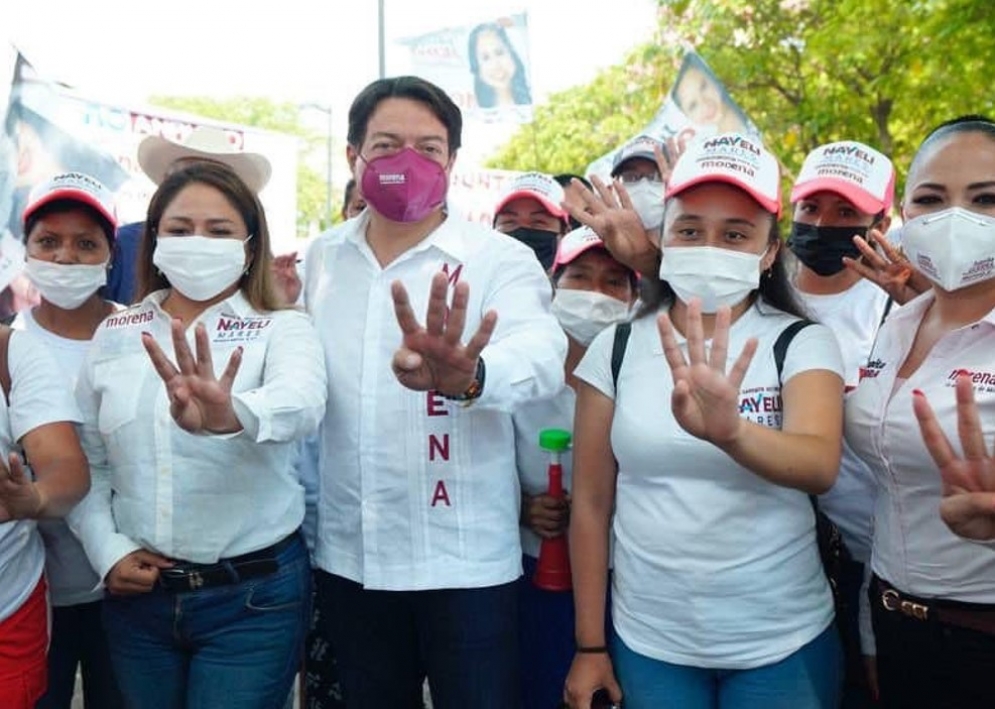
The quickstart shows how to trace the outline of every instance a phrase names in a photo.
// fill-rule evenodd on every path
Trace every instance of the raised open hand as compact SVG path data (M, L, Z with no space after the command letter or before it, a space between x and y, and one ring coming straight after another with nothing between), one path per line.
M665 357L672 373L674 384L671 407L676 419L683 429L692 435L722 447L734 441L739 435L743 421L739 414L740 387L757 347L757 340L750 337L728 374L726 370L729 330L731 326L731 309L726 306L720 307L716 315L711 347L706 351L700 300L693 297L688 306L686 339L689 356L686 360L677 341L673 324L666 312L658 317L658 326Z
M242 359L242 348L238 347L231 355L221 378L216 378L207 332L203 323L198 323L195 328L196 358L191 351L186 339L182 321L174 318L171 323L171 331L177 365L171 363L150 333L142 332L142 342L157 372L165 384L170 403L170 413L179 426L189 432L230 433L239 431L243 427L236 417L231 398L231 389Z
M874 229L869 231L867 239L854 235L854 243L861 252L861 258L842 257L844 265L877 285L890 295L896 303L903 304L911 300L921 293L931 288L931 284L886 237L880 230Z
M402 283L396 280L391 286L396 317L403 334L402 344L393 357L392 369L399 382L407 388L419 391L435 390L444 395L457 396L465 392L473 382L481 352L488 343L496 326L498 315L493 310L485 313L477 330L466 344L462 343L469 297L469 286L462 282L455 284L451 306L447 305L448 277L446 273L440 272L433 277L424 328L418 321L411 306L408 294Z
M940 504L940 514L943 520L954 533L972 540L995 540L995 461L985 442L970 376L962 373L956 380L957 426L964 457L957 455L941 427L932 408L921 391L914 392L913 405L923 440L943 479L943 498Z
M616 260L646 275L656 275L659 248L644 229L640 216L635 210L629 196L621 182L617 180L610 185L606 185L596 176L592 176L593 191L575 179L585 208L562 204L577 221L588 227L600 237L609 251Z

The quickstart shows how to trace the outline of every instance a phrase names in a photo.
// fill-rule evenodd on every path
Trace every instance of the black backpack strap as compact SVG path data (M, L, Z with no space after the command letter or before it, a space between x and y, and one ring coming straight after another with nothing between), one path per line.
M791 323L779 335L773 346L773 352L777 375L779 383L781 383L783 368L787 352L792 340L803 329L814 323L809 320L803 319Z
M617 389L618 379L627 344L631 331L631 322L625 322L617 325L614 335L611 362L611 370L613 382L613 386Z

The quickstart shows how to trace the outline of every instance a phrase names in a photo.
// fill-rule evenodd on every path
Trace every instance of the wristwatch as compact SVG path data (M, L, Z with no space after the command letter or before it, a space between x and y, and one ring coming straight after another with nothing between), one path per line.
M441 395L448 400L469 403L477 399L482 395L485 382L486 369L483 358L478 357L474 378L464 392L454 395Z

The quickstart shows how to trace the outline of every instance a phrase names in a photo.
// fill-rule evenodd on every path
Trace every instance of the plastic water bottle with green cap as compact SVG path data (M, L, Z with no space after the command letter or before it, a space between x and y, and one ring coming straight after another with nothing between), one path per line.
M538 588L550 591L568 591L572 588L567 537L565 533L551 539L542 539L536 571L532 580ZM570 449L572 437L570 431L555 429L543 429L539 435L539 446L549 454L547 495L559 500L564 499L566 495L563 484L562 454Z

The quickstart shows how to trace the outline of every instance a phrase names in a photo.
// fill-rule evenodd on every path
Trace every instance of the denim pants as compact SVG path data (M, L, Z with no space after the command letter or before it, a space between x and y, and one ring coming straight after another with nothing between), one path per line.
M149 593L130 596L108 596L104 603L104 621L118 682L128 709L279 709L283 707L300 664L304 638L309 620L310 594L310 572L306 549L299 537L277 554L278 570L272 574L234 584L183 592L168 592L158 586Z
M518 589L515 582L483 588L400 591L367 590L357 583L319 570L315 573L322 623L335 648L346 705L351 709L414 709L422 706L422 682L427 676L434 709L506 709L517 706L519 697L517 611Z
M102 622L102 601L55 607L52 610L52 622L51 641L48 653L48 689L36 705L36 709L70 709L74 692L77 668L81 669L83 688L84 706L88 709L120 709L123 704L113 672L108 645Z
M745 670L719 670L672 664L641 655L629 648L616 635L612 643L612 659L616 676L622 688L624 709L836 709L839 705L842 676L842 661L838 632L833 624L815 639L778 663Z

